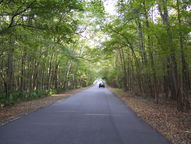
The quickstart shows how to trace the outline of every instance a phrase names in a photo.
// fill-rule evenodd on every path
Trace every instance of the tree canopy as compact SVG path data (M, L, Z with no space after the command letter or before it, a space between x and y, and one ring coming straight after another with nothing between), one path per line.
M103 0L0 0L0 51L0 104L7 104L14 102L16 98L24 99L63 89L68 89L82 87L92 84L96 78L101 77L111 86L122 88L133 92L138 95L155 99L156 103L162 100L169 100L176 101L178 110L185 111L190 108L191 72L190 66L191 62L191 18L191 2L187 0L115 0L117 1ZM106 2L115 3L116 12L111 15L106 10Z

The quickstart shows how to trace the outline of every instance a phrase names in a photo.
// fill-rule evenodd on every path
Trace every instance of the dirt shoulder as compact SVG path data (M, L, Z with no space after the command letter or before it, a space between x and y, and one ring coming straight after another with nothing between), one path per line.
M22 102L13 106L3 107L5 108L0 108L0 125L2 125L9 122L22 116L38 109L44 107L53 103L59 100L66 98L83 90L87 88L80 88L82 89L71 90L61 94L55 94L51 96L46 97L38 99L25 102Z
M168 139L174 144L191 144L191 111L187 112L188 113L178 112L176 108L175 104L157 104L150 100L142 99L144 98L137 97L130 93L122 91L123 90L111 88L109 89L115 94L123 101L136 113L138 117L140 117L146 122L152 126L152 127L158 131Z

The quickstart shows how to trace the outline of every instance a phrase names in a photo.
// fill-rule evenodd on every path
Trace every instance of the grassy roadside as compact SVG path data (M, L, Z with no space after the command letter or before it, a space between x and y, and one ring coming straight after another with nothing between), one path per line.
M152 126L152 127L158 131L168 139L174 144L191 144L191 110L187 113L179 112L176 110L176 106L173 104L163 104L165 103L158 104L154 103L154 101L144 99L136 96L129 92L126 92L120 89L114 88L108 88L123 101L136 113L138 117L140 117L146 122Z
M22 116L23 115L27 114L40 108L44 107L53 103L59 100L66 98L83 90L87 88L79 88L81 89L70 90L60 94L53 94L53 95L41 98L32 100L19 103L12 106L8 106L0 108L0 125L2 125L17 118Z

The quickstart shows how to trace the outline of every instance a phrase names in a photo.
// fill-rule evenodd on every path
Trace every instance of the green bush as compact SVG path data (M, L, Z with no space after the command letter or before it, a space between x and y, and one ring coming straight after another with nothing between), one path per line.
M0 107L4 106L13 105L20 102L25 101L36 99L44 97L51 95L58 92L56 91L58 90L54 90L53 89L49 90L38 90L31 92L13 91L15 92L10 93L8 96L4 93L1 92L0 95Z

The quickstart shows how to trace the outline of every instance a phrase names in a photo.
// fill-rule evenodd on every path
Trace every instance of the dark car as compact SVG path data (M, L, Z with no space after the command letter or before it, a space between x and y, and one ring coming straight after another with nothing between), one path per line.
M99 83L99 88L103 87L104 89L105 87L104 83Z

